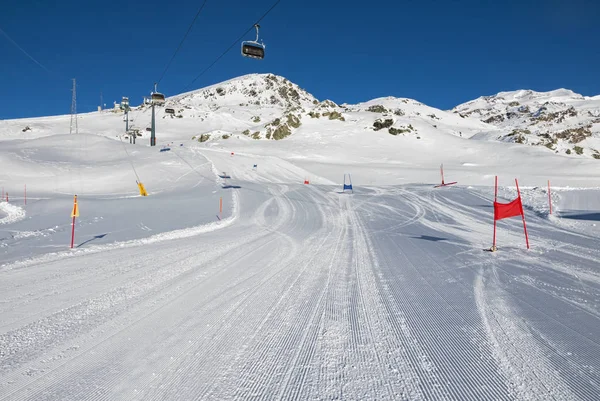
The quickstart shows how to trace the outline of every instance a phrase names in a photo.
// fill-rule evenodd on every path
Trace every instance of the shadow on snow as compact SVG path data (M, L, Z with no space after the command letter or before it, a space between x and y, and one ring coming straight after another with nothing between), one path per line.
M101 239L104 238L104 237L109 234L100 234L102 235L97 235L83 242L76 246L78 248L84 245L97 239Z
M576 210L567 210L565 211L561 211L559 215L561 218L579 220L600 221L600 212L591 212Z

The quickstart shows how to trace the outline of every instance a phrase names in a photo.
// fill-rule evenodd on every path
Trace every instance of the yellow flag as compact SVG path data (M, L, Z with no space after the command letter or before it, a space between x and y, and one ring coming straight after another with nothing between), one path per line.
M79 217L79 210L77 200L77 195L75 195L74 198L74 202L73 209L71 215L71 217Z

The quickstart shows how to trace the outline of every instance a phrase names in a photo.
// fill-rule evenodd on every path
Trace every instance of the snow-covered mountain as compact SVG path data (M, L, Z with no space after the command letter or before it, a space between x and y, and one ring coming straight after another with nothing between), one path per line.
M343 158L350 151L354 158L366 162L400 159L418 164L439 162L450 154L460 163L472 163L494 160L523 160L532 156L522 150L508 150L512 145L520 148L522 143L540 145L534 153L554 157L555 152L566 158L589 159L600 158L600 96L585 97L564 89L543 93L523 90L482 97L447 111L431 107L412 99L389 97L380 98L357 104L337 104L330 100L320 100L284 77L271 74L250 74L200 89L167 98L165 105L156 109L156 131L159 144L192 139L208 146L231 147L241 143L249 146L286 139L301 158L306 151L323 159L331 159L331 152L321 152L324 148L344 146ZM0 121L0 139L34 138L69 132L70 115L28 119ZM124 139L125 123L122 111L116 110L79 114L79 132ZM141 143L148 143L150 134L151 108L142 104L133 108L129 116L131 129ZM377 160L365 156L364 149L372 149L369 155L379 155ZM277 147L272 146L269 152L278 152ZM286 145L286 157L290 147Z
M479 133L472 139L488 139L543 146L555 152L575 156L582 155L600 159L600 96L586 97L565 88L547 92L537 92L530 90L522 90L507 92L501 92L493 96L484 96L455 107L453 112L467 119L481 121L494 126L500 130Z
M450 135L467 139L545 146L545 151L573 157L600 158L600 96L586 97L565 89L546 92L523 90L499 93L493 96L484 96L456 107L450 111L439 110L411 99L390 97L375 99L363 103L338 105L330 100L321 101L286 78L272 74L249 74L201 89L167 98L165 106L157 109L157 137L171 139L193 138L199 141L212 143L233 137L257 140L281 140L293 134L314 140L315 133L339 131L367 134L377 133L376 138L384 134L399 136L398 143ZM2 138L28 138L68 132L69 115L34 119L0 121ZM125 124L117 122L124 117L108 110L80 115L81 132L97 133L115 138L123 132ZM131 128L144 139L149 136L150 118L150 107L143 104L134 108L130 116ZM164 109L174 109L174 114L166 114Z
M410 136L418 138L430 131L439 131L451 135L468 137L483 130L489 129L488 125L475 121L466 121L451 113L430 107L411 99L389 97L377 99L355 105L338 105L330 100L320 101L300 87L283 77L271 74L250 74L201 89L168 98L164 107L175 109L175 114L170 116L159 110L159 118L183 119L173 124L181 126L187 125L183 120L195 120L208 129L194 136L203 141L213 141L217 139L227 139L233 135L242 135L254 139L280 140L296 132L302 132L301 126L328 125L329 120L345 130L379 131L393 135ZM146 129L149 125L149 106L143 104L134 111L133 118L140 114L145 117L140 122Z

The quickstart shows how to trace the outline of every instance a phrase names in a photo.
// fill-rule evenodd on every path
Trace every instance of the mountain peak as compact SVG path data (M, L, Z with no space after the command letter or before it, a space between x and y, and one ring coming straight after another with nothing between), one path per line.
M167 104L172 103L195 105L205 104L222 106L227 105L238 105L245 104L258 105L288 109L318 104L318 100L312 95L284 77L269 73L264 74L249 74L234 78L203 88L171 97L167 99Z

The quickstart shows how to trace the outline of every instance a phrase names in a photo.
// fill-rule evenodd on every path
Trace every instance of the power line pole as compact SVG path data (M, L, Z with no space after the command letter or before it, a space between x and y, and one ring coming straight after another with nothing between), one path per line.
M73 133L73 125L75 125L75 133L78 134L77 114L76 103L76 80L74 77L73 80L72 97L71 114L70 133Z

